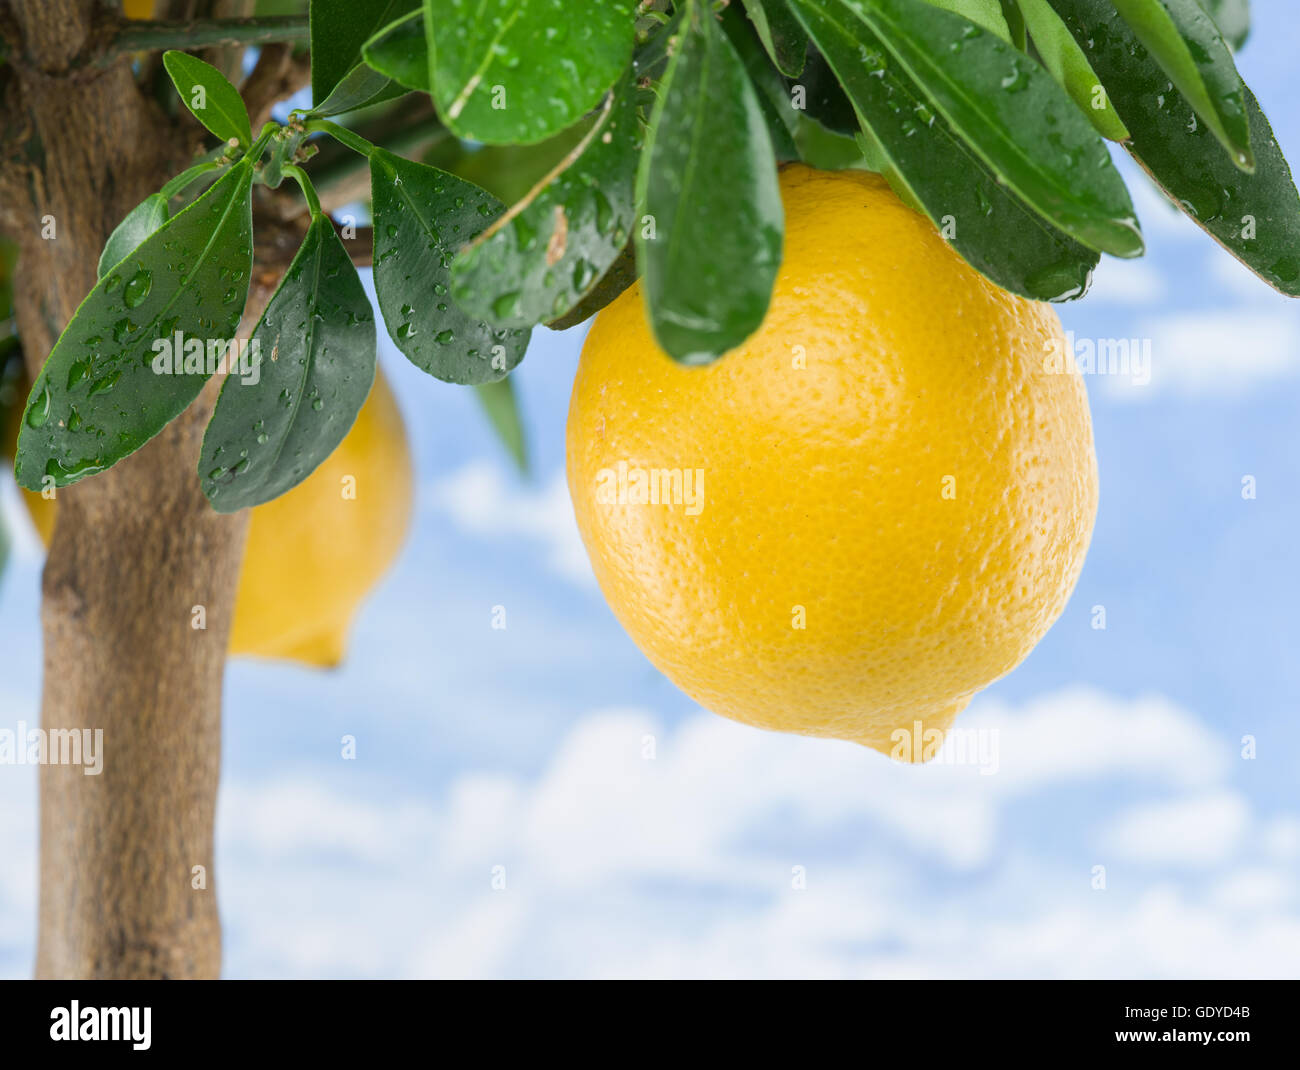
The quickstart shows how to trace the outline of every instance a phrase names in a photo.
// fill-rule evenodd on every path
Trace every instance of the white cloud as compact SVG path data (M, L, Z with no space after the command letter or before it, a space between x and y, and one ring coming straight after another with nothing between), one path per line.
M387 799L383 787L340 780L336 799L317 785L291 777L272 788L236 787L223 811L224 888L239 887L230 945L232 961L248 973L267 951L287 972L468 976L1279 976L1294 968L1300 933L1285 861L1287 819L1257 826L1244 800L1226 787L1231 749L1186 712L1158 696L1125 700L1078 687L1016 707L978 702L960 727L999 733L999 770L991 776L964 765L901 766L856 746L763 733L703 714L670 731L644 709L612 709L592 714L574 728L535 781L482 772L457 777L439 802ZM315 870L324 850L347 877L329 898ZM1089 792L1083 814L1056 811L1051 801L1071 787ZM1049 848L1019 828L1047 813L1055 826ZM344 936L326 937L329 900L346 903ZM1112 890L1092 890L1091 865L1106 862ZM333 949L278 934L299 925ZM299 885L295 895L260 890L263 883ZM294 905L308 883L312 902L305 918ZM1131 803L1133 786L1158 798ZM493 873L505 876L505 890L492 890Z
M1126 260L1109 258L1100 264L1096 271L1086 299L1091 303L1103 303L1129 305L1139 305L1153 303L1163 298L1167 291L1165 280L1154 264L1148 259Z
M701 713L671 730L644 709L604 709L576 723L535 778L484 769L458 774L435 794L395 793L392 783L337 760L223 788L218 826L221 895L229 972L254 976L883 976L1241 976L1294 974L1300 951L1293 859L1300 822L1293 814L1258 820L1230 785L1232 747L1162 697L1120 698L1076 687L1017 706L978 701L958 726L998 734L997 773L957 764L905 767L858 746L765 733ZM0 881L0 914L12 943L30 921L19 886ZM8 830L34 822L34 808L4 794L14 783L0 770ZM7 856L33 854L30 832L24 842L0 830ZM1107 865L1109 890L1092 889L1091 866Z
M1125 858L1149 865L1178 865L1207 866L1222 863L1238 851L1250 825L1249 809L1244 798L1234 792L1219 792L1137 806L1118 816L1102 834L1103 848Z
M594 578L577 529L563 472L557 473L544 488L537 490L512 485L499 465L489 461L474 461L426 489L423 496L430 506L447 514L462 532L503 541L522 535L542 545L548 565L558 574L586 585L594 584Z
M1300 367L1300 314L1292 308L1255 304L1217 310L1173 313L1146 318L1139 326L1136 341L1150 343L1150 382L1137 386L1130 376L1107 375L1101 379L1108 392L1116 398L1138 402L1150 400L1160 394L1217 398L1242 396L1269 383L1295 376Z

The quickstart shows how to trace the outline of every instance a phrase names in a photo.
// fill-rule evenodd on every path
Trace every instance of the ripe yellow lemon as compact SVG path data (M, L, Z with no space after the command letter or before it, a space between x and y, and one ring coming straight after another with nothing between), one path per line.
M230 642L230 653L288 659L319 667L335 666L343 657L351 621L366 594L388 570L404 542L410 523L413 479L411 461L402 418L393 394L383 375L378 373L371 393L341 444L305 481L283 495L252 510ZM55 520L56 502L24 489L28 510L43 541L49 545Z
M973 270L875 174L818 172L796 164L780 176L786 218L784 260L765 322L745 344L706 368L677 365L656 346L635 286L598 315L585 344L572 393L567 432L567 475L577 521L601 589L618 619L655 666L704 707L752 726L856 741L908 761L928 758L972 695L1019 664L1061 613L1082 566L1097 506L1097 474L1086 388L1072 362L1061 360L1064 337L1054 309L1006 293Z
M281 496L252 510L230 642L231 653L290 659L317 666L333 666L342 659L351 622L363 598L391 566L404 541L410 523L413 479L410 457L402 419L394 396L383 375L377 375L371 394L341 444L305 481Z

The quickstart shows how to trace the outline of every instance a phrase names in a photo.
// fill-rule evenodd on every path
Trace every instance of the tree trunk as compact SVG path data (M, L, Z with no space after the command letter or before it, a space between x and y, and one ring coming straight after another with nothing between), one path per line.
M45 765L40 780L41 841L38 976L83 978L216 977L222 950L213 876L213 821L219 768L221 684L247 517L213 513L200 492L196 471L201 436L214 396L210 391L141 451L110 470L58 492L59 517L43 580L44 676L41 724L47 730L102 729L103 773L92 777L77 766ZM12 0L10 32L22 42L10 55L17 74L4 87L4 113L9 125L0 195L0 224L20 245L14 304L29 371L34 375L95 278L99 251L117 220L186 162L193 135L181 133L137 87L126 61L104 68L83 62L94 47L93 4L85 0ZM264 292L250 297L250 315L266 299Z

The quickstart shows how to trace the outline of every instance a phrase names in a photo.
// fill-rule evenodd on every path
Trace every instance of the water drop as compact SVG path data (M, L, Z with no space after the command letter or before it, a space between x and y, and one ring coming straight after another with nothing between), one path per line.
M93 396L111 390L120 377L121 371L116 371L92 383L89 392L89 396Z
M123 290L123 302L127 308L136 308L143 302L150 292L152 283L152 276L150 271L141 268L127 282Z
M521 296L519 291L508 291L495 298L492 305L494 319L509 319L518 315L520 310L520 300Z
M579 291L585 291L594 279L596 274L594 266L586 260L579 260L575 266L573 274L573 285Z
M29 427L38 428L44 425L48 419L51 406L51 397L49 389L45 386L29 407L26 420Z

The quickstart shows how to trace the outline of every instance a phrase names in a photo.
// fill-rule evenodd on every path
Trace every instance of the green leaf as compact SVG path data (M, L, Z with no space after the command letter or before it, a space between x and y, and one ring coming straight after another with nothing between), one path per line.
M661 348L683 363L707 363L740 344L759 327L767 309L781 257L783 212L772 149L762 108L739 58L710 13L693 0L687 0L685 31L663 77L638 175L638 202L653 221L653 231L639 226L636 236L652 328Z
M402 85L415 90L429 92L429 62L422 10L417 9L382 28L362 46L362 55L366 64Z
M462 251L452 267L452 297L463 310L499 326L528 327L565 314L593 288L627 243L635 217L635 182L642 137L637 111L635 83L629 80L620 86L582 142L551 173L555 176L531 197L514 206Z
M502 379L523 358L530 331L492 327L484 318L468 314L453 303L449 292L453 257L462 246L479 235L504 207L486 191L447 172L403 159L378 148L370 155L374 228L374 276L376 292L387 330L400 351L421 369L446 382L476 384Z
M944 236L971 265L1002 288L1038 300L1063 300L1083 296L1099 255L1052 227L997 180L996 176L933 109L918 88L862 22L853 19L839 0L790 0L817 45L840 75L887 166L880 168L903 197L919 203Z
M320 104L307 113L308 117L323 118L339 115L401 96L409 91L406 87L393 81L385 74L379 72L362 63L351 69Z
M371 388L376 368L376 339L372 309L358 274L327 216L315 214L298 251L253 331L244 360L227 376L203 440L198 471L203 491L217 511L227 513L274 499L303 481L329 456L346 435Z
M741 16L732 6L722 12L722 26L743 64L757 92L759 101L763 109L777 159L783 161L799 159L799 150L795 141L802 116L793 106L790 86L778 70L772 65L752 23ZM806 49L807 37L800 25L800 29Z
M993 33L1008 43L1012 43L1012 36L1000 0L924 0L931 5L960 16Z
M583 322L611 303L635 282L639 276L635 252L635 243L630 239L619 256L596 284L580 302L562 316L547 322L547 326L555 330L563 330Z
M507 377L498 381L479 385L474 388L477 398L495 433L514 461L521 475L528 472L525 438L511 378Z
M479 0L473 7L464 0L424 0L424 19L434 103L447 126L460 136L488 143L531 143L545 139L578 121L596 105L629 63L634 37L633 0Z
M1009 188L1059 229L1095 249L1125 257L1140 256L1144 247L1129 195L1101 137L1045 69L1007 43L964 19L917 0L838 0L845 11L876 35L949 123Z
M866 146L861 140L861 127L852 135L836 133L828 130L816 121L806 117L801 119L796 141L800 159L812 167L823 170L866 169L873 170L877 169L865 157Z
M197 58L180 51L168 50L163 57L164 66L183 102L199 122L222 141L236 140L241 146L248 147L252 141L250 122L246 108L237 90L217 68Z
M1126 140L1129 134L1081 48L1046 0L1018 0L1029 34L1044 64L1102 136L1117 142Z
M1169 78L1241 169L1250 172L1255 166L1250 143L1250 125L1244 98L1244 87L1228 48L1213 21L1196 0L1113 0L1115 8Z
M203 344L233 337L247 296L251 263L251 187L254 167L247 158L227 172L190 205L169 220L91 290L60 337L31 390L19 439L16 471L20 484L36 491L48 475L60 487L107 468L141 447L193 401L214 369L203 360L186 368L182 351L179 371L165 364L177 338Z
M803 70L808 42L807 35L800 23L792 15L783 0L743 0L746 12L764 48L779 72L788 77L797 78Z
M794 106L809 120L815 122L828 132L852 137L859 129L858 120L852 104L824 57L817 50L809 54L801 79L790 87Z
M1027 46L1027 38L1025 22L1016 0L999 0L1003 16L1007 23L1011 42L1018 50L1025 51Z
M1173 201L1224 247L1274 288L1291 296L1300 296L1300 197L1288 166L1266 118L1248 88L1245 96L1257 166L1251 175L1238 170L1220 149L1186 100L1170 86L1168 77L1106 0L1052 0L1053 5L1089 56L1093 66L1108 87L1115 107L1132 134L1127 149Z
M1250 7L1249 0L1199 0L1200 4L1212 18L1226 41L1235 51L1240 50L1248 38L1250 26Z
M109 236L102 251L98 264L97 277L102 279L109 270L121 261L155 232L167 221L169 214L167 199L160 193L153 193L128 213Z
M419 5L420 0L310 0L310 45L312 98L314 107L319 107L360 61L362 45L378 30ZM328 113L314 111L313 114L340 114L336 111Z

